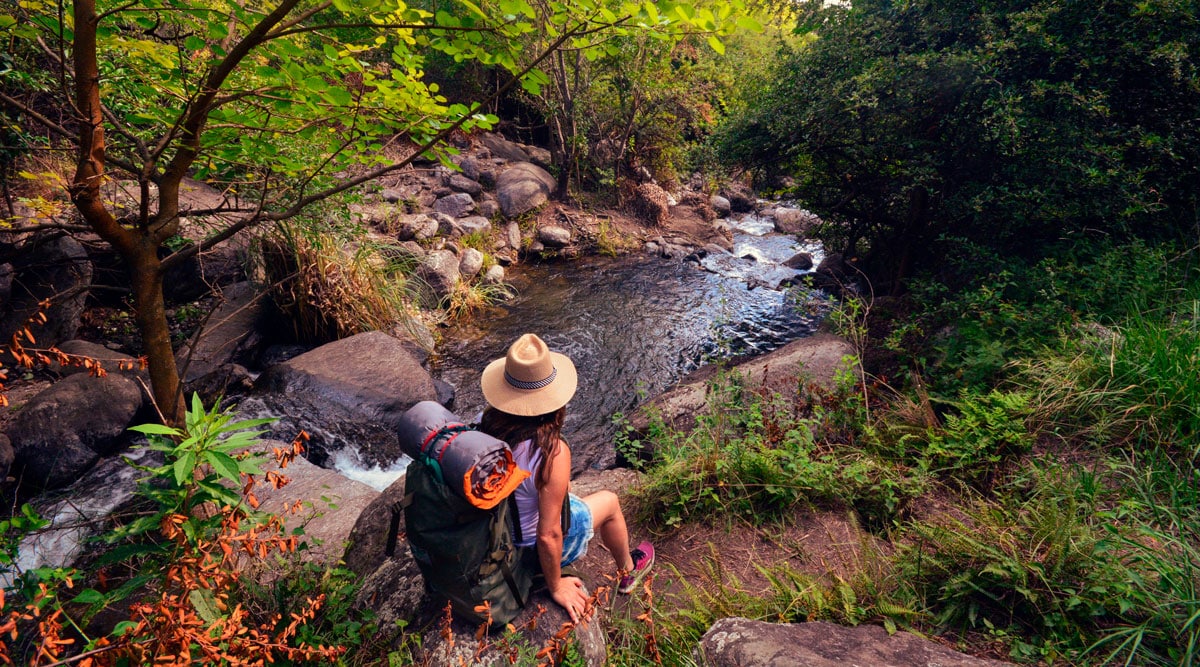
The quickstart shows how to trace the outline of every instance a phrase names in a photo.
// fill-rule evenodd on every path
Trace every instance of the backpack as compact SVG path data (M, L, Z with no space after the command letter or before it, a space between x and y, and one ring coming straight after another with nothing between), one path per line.
M399 512L403 514L409 547L430 592L449 601L456 615L481 625L490 619L494 627L502 627L516 617L527 601L538 565L535 548L521 549L515 545L521 540L519 517L512 492L528 474L515 467L508 445L463 423L438 403L422 402L410 409L401 420L399 440L412 461L406 471L404 499L394 508L388 543L388 556L393 555L399 524ZM484 499L472 494L471 483L488 485L489 494ZM569 526L569 507L564 503L564 536ZM489 612L482 612L485 601Z

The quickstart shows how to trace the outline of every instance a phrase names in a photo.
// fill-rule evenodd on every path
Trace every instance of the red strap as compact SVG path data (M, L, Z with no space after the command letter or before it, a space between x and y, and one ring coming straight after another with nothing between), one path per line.
M468 427L464 424L460 423L449 423L436 430L431 432L422 443L419 451L423 454L427 456L427 449L432 442L439 436L448 433L452 434L447 439L437 457L439 464L446 448L453 440L460 433Z

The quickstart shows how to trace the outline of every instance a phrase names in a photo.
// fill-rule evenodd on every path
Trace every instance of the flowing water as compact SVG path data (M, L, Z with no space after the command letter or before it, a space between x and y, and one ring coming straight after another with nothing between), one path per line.
M772 233L771 222L751 217L737 223L733 254L711 254L696 263L639 255L616 258L596 258L526 267L513 280L518 296L467 325L448 331L434 372L458 389L455 411L470 419L485 407L478 385L479 373L488 362L505 354L508 345L524 332L538 333L552 349L569 355L579 369L580 387L569 407L565 434L576 452L576 467L608 467L616 457L609 442L613 413L630 411L648 396L660 392L703 363L739 355L764 353L814 332L825 309L800 302L795 291L774 287L802 273L780 265L798 252L809 252L819 264L823 254L819 246ZM589 449L580 462L579 444Z

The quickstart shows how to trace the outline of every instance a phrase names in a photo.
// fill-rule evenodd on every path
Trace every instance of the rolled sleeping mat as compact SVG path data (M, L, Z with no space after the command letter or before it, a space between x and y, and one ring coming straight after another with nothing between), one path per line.
M399 421L397 433L402 451L412 459L420 458L422 447L427 444L427 440L445 426L456 424L463 424L463 420L439 403L432 401L423 401L416 404L406 411Z
M508 497L530 474L517 466L508 445L502 441L464 425L459 418L439 404L432 402L422 402L410 409L401 420L399 432L402 446L407 454L411 448L416 454L408 454L415 459L422 458L438 470L444 483L474 506L489 510Z

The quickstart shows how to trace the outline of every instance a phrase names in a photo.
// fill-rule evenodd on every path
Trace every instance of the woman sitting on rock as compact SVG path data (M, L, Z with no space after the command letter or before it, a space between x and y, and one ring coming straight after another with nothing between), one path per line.
M561 516L570 485L571 455L568 445L560 438L567 406L577 388L577 372L569 357L549 350L544 341L534 334L525 334L512 344L506 356L489 364L481 377L482 392L489 405L483 414L479 429L511 444L517 465L532 474L514 492L520 523L521 547L535 546L538 559L551 597L567 611L572 621L579 622L587 602L580 579L562 575L561 568L584 556L589 539L597 532L613 557L621 576L617 592L629 594L654 564L654 548L647 541L630 551L626 523L616 494L605 490L581 498L570 494L570 528L564 537Z

